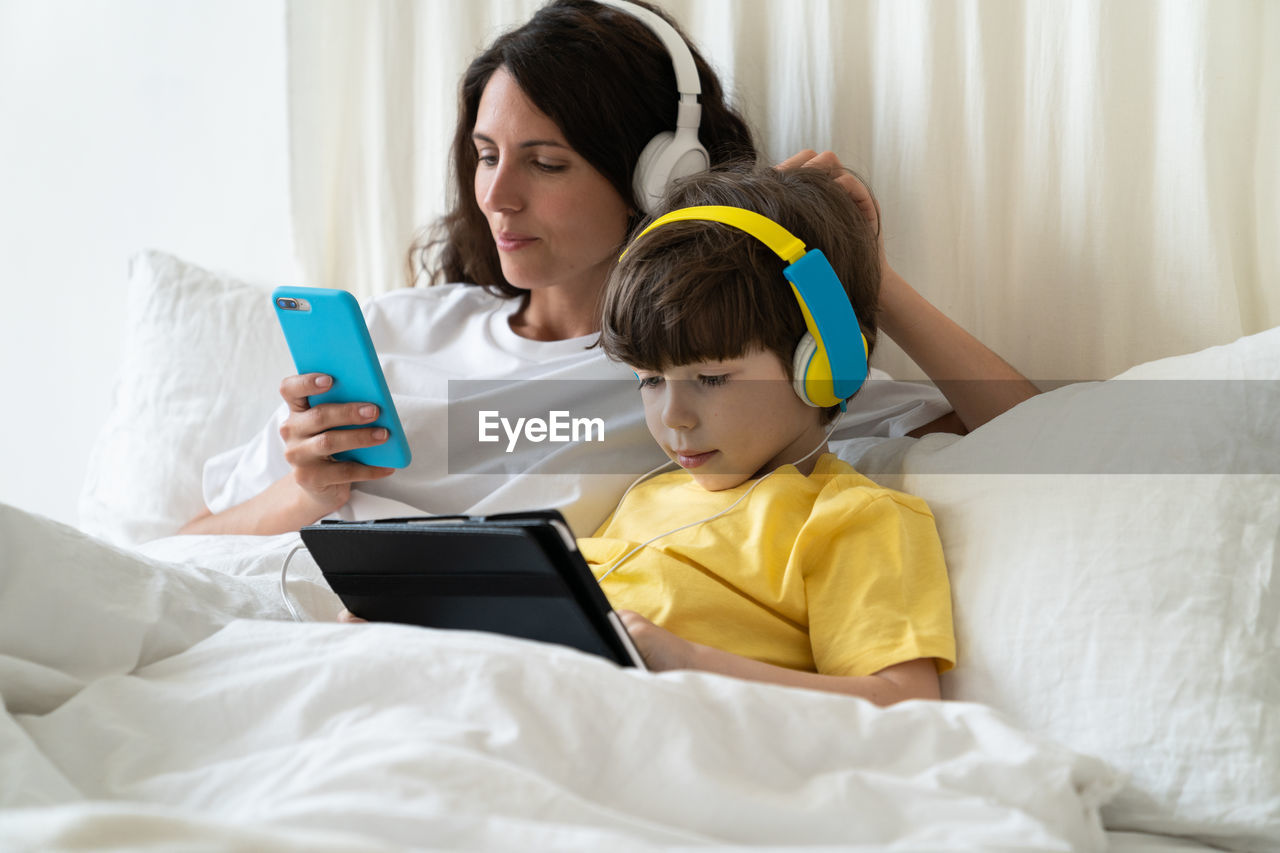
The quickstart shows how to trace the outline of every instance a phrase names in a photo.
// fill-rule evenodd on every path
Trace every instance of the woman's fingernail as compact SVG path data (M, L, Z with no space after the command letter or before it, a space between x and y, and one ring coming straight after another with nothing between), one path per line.
M371 405L364 405L358 410L361 417L370 418L374 417L376 414L376 408Z
M326 388L333 384L332 376L322 375L316 378L315 381L316 386L322 388Z
M385 440L389 435L388 431L384 428L378 428L373 431L373 438L380 440Z

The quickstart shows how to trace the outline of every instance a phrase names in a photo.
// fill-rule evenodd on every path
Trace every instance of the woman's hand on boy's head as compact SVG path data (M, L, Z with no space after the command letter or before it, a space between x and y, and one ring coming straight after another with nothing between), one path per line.
M697 650L702 647L658 626L638 613L628 610L619 610L618 614L650 671L660 671L696 668L694 661Z
M877 235L882 262L884 258L883 240L880 239L880 211L875 198L859 178L843 165L835 153L828 151L818 154L812 150L806 149L795 154L778 164L776 168L781 171L788 171L801 168L817 169L830 175L841 188L852 198L859 210Z

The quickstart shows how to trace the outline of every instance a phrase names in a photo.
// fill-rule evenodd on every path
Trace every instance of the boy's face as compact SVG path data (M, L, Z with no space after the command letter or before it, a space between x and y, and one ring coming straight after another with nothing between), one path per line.
M792 388L787 370L772 352L757 350L737 359L672 367L660 372L638 370L648 429L667 455L690 472L699 485L711 491L726 490L805 456L824 439L820 410L803 404Z

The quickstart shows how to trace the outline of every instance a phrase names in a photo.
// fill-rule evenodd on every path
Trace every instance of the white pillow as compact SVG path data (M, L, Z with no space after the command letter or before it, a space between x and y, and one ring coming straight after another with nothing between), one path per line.
M113 407L93 447L79 508L81 529L116 543L130 545L172 534L204 508L200 476L205 459L247 441L280 403L278 381L294 371L270 303L270 290L210 272L158 251L145 251L132 258L128 295L128 335Z
M1031 731L1046 734L1074 750L1102 757L1131 776L1123 792L1103 811L1109 829L1184 835L1235 849L1280 850L1280 328L1221 347L1140 366L1109 382L1068 386L1029 401L964 438L928 437L898 455L901 475L876 478L927 499L936 516L953 582L959 664L943 681L947 697L991 704Z

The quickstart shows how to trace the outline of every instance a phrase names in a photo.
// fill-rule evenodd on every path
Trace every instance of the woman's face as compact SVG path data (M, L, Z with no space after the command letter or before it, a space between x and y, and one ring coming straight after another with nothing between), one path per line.
M483 92L472 137L479 158L474 183L475 198L488 221L506 279L513 285L530 291L558 286L581 291L585 297L595 298L625 239L629 206L604 176L568 145L556 124L530 102L521 88L503 67L493 73Z

